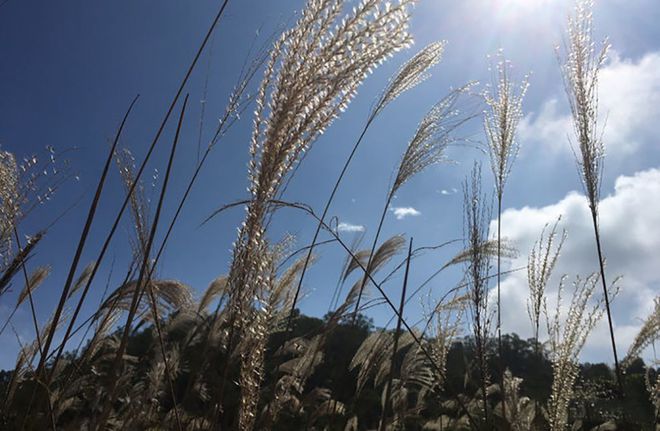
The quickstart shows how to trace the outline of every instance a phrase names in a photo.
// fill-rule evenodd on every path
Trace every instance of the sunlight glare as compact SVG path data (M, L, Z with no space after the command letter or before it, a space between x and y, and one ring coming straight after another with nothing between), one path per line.
M495 8L500 15L510 20L515 20L528 17L532 14L540 13L545 9L557 2L557 0L494 0Z

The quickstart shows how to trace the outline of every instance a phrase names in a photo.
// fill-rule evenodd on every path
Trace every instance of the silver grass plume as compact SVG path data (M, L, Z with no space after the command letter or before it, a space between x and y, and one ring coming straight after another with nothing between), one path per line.
M29 278L27 283L24 287L19 294L16 304L16 307L18 307L28 298L29 294L33 294L37 288L41 285L50 274L52 268L49 266L39 267L33 271Z
M151 280L147 287L153 290L156 301L158 317L162 319L163 317L172 312L189 310L193 307L194 301L192 295L192 290L188 285L176 280ZM133 280L122 285L109 295L99 309L115 310L114 309L126 310L130 309L131 299L137 287L137 282ZM146 299L138 305L140 313L150 320L154 318L151 308L151 304Z
M394 344L393 333L382 331L371 334L363 341L354 356L349 367L350 371L359 368L356 384L356 394L360 394L371 377L375 378L374 385L379 386L385 382L388 373L389 373ZM400 336L398 344L398 350L404 349L410 346L414 341L413 337L408 332L404 332Z
M348 256L347 264L345 269L342 274L341 281L343 282L356 270L362 267L366 267L368 264L369 254L370 256L369 250L363 249L365 250L360 250L354 253L353 256L349 255Z
M489 236L488 231L490 216L490 210L486 197L481 190L481 166L475 162L470 178L466 179L463 185L464 203L464 233L465 249L470 250L470 256L465 263L466 283L469 296L469 309L471 316L472 330L475 341L475 360L478 373L482 402L481 408L485 422L488 422L487 388L489 383L486 346L490 331L490 325L488 301L488 288L487 281L490 268L490 256L484 250L482 246Z
M397 98L402 94L415 87L429 78L430 76L429 70L434 66L440 62L447 42L441 41L430 43L416 54L401 67L396 74L390 81L388 86L382 94L376 105L373 115L378 115L386 106Z
M645 320L640 330L633 341L624 360L621 362L624 369L648 347L660 338L660 296L654 299L654 308L650 315Z
M463 250L457 254L442 267L443 269L453 265L467 262L475 253L481 253L488 256L495 257L498 255L498 245L496 240L492 239L487 239L482 243L477 245L479 250L475 250L471 248ZM519 254L515 246L507 241L503 241L500 247L501 256L508 258L516 258Z
M406 243L405 238L401 235L395 235L382 243L378 249L374 253L370 255L368 250L366 251L369 258L365 267L366 271L358 282L356 282L349 292L343 304L335 311L334 315L339 316L345 312L347 308L356 303L356 312L358 311L357 304L364 291L370 285L370 280L369 276L373 277L386 263L390 261L392 257L401 252Z
M384 382L385 387L383 391L385 393L390 382L392 382L391 397L391 407L394 416L390 419L384 418L383 429L405 429L405 418L418 416L419 412L425 408L426 395L432 391L435 386L436 380L432 365L420 346L413 346L408 348L404 355L400 365L398 375ZM388 408L383 404L387 397L381 399L382 409ZM414 404L411 400L415 400Z
M432 369L434 373L436 386L441 387L445 383L447 358L451 347L460 330L466 306L466 297L461 295L458 289L449 301L436 303L431 312L424 311L426 321L434 323L427 333L429 340L429 350L436 366Z
M35 155L24 158L19 162L13 153L0 149L0 271L5 272L16 262L18 251L14 250L14 239L20 223L34 208L49 201L64 182L70 178L66 160L61 167L57 160L57 154L54 148L47 146L48 157L43 160Z
M545 225L539 239L534 245L528 256L528 263L527 268L529 292L529 297L527 301L527 310L532 326L536 344L535 349L538 349L540 323L542 314L546 309L547 303L547 299L545 294L550 277L555 267L565 240L567 236L565 228L559 235L557 230L559 221L561 220L561 215L553 225L547 237L546 236L546 231L549 225Z
M652 362L652 366L647 367L645 375L645 386L649 394L650 401L654 408L655 422L658 423L660 416L660 374L657 370L658 362L657 360ZM655 376L652 376L652 371L656 370L655 371Z
M556 310L552 316L547 315L547 321L551 361L553 370L553 381L551 389L551 394L548 404L548 417L551 431L565 430L568 420L568 406L573 396L574 384L579 372L579 355L589 335L602 316L602 300L592 301L599 279L598 274L592 274L584 280L578 276L573 284L573 291L571 301L566 312L562 313L562 296L564 289L564 280L561 281L558 289ZM618 292L617 279L610 288L610 293L614 295Z
M588 200L594 232L603 293L618 387L620 396L624 396L624 390L622 372L619 362L605 271L605 261L601 244L598 209L605 151L598 123L598 82L600 72L605 63L609 46L606 41L598 49L593 39L593 0L576 0L575 15L568 18L568 39L565 43L566 55L561 64L563 79L571 110L574 132L579 154L575 150L579 174Z
M91 262L85 267L73 285L69 293L69 299L82 287L88 282L90 277L96 266L96 262Z
M14 231L18 214L20 207L17 201L17 197L19 189L19 177L18 168L15 157L12 153L5 151L0 151L0 257L3 262L3 267L9 263L13 240Z
M284 374L276 382L272 398L265 408L260 419L259 429L271 429L284 407L299 414L304 407L304 390L307 380L316 369L323 361L322 347L326 337L326 333L322 333L315 336L310 340L301 337L286 341L274 355L294 355L294 357L278 366L277 371Z
M262 282L264 267L261 257L268 250L265 241L265 220L270 211L270 201L277 196L287 175L314 141L348 105L361 83L377 65L413 42L407 30L409 18L408 8L414 1L407 0L385 5L376 0L362 0L349 15L339 20L343 2L338 0L309 0L294 28L284 33L275 44L256 98L256 110L250 148L249 177L252 200L247 209L247 214L234 247L234 256L228 280L231 294L230 307L232 315L239 316L250 307L251 299ZM251 323L233 318L234 326L242 327Z
M461 96L467 93L475 84L471 83L453 91L434 106L421 121L403 156L394 182L390 194L392 195L408 180L428 167L443 160L445 151L448 146L458 139L452 134L460 126L469 120L472 116L465 116L463 112L457 108L457 104Z
M301 355L281 365L280 370L288 374L278 381L276 389L276 399L268 405L265 416L271 420L281 408L283 403L292 400L292 389L298 387L304 387L306 381L314 370L320 363L323 357L322 348L328 336L347 315L348 309L354 304L361 286L361 281L357 281L349 292L342 305L328 315L326 323L321 333L313 338L311 342L298 338L288 341L280 350L285 350L290 353L305 352ZM384 242L376 252L372 262L370 274L374 274L401 249L405 242L402 236L397 235ZM368 256L364 255L363 261ZM302 393L302 389L297 392ZM342 273L346 272L345 268Z
M496 245L497 273L497 328L500 387L504 398L506 398L506 386L504 382L504 370L501 328L501 268L502 250L501 227L502 203L505 184L519 150L519 146L516 140L516 129L523 114L522 104L528 84L526 77L519 88L511 81L510 74L511 65L503 56L501 52L498 54L497 73L495 88L485 92L484 97L488 109L484 112L484 126L489 153L491 169L494 175L497 198L497 241ZM506 416L506 403L502 403L503 415Z
M135 187L129 198L131 214L133 221L133 226L135 233L135 237L133 245L133 252L136 258L142 256L147 244L150 226L150 213L149 202L145 194L145 190L142 182L140 180ZM130 191L135 179L135 160L129 149L123 149L115 153L115 159L125 190Z
M519 86L512 81L510 75L510 62L503 58L500 52L496 66L498 76L494 88L482 94L488 108L484 113L484 129L486 135L491 168L493 172L497 194L501 197L508 176L519 151L519 145L516 139L516 129L523 115L522 104L529 84L526 76Z
M7 386L7 391L4 403L4 410L10 407L19 385L25 378L28 373L32 368L32 365L35 359L40 352L40 340L43 340L45 335L53 328L53 316L46 322L36 335L34 341L27 345L23 346L19 338L19 344L21 344L21 348L18 354L16 364L8 385ZM68 317L65 313L55 329L56 330L65 323Z
M410 45L412 40L407 31L409 17L408 8L413 2L404 0L394 4L373 0L363 0L350 15L342 19L336 24L344 2L337 0L310 0L296 26L283 34L275 44L258 95L250 152L252 157L249 166L250 190L256 202L265 202L278 194L283 178L313 142L348 105L362 82L374 68L396 52Z
M383 242L371 258L370 250L361 250L353 253L342 272L341 283L354 271L358 269L365 268L366 272L351 288L347 294L342 304L331 313L326 324L326 333L332 329L340 322L342 318L347 317L349 308L354 305L361 294L364 288L368 287L370 279L366 274L373 276L381 269L396 255L402 250L405 245L405 238L401 235L395 235Z
M606 40L598 49L593 39L593 0L576 0L575 15L569 18L568 27L568 39L565 43L566 55L562 62L562 73L572 115L573 125L578 150L577 161L583 185L592 210L597 212L597 208L600 196L600 186L602 175L602 167L605 151L598 124L598 82L600 72L607 58L609 46Z
M265 255L261 256L262 262L262 267L260 271L261 283L257 285L252 307L244 310L241 318L250 323L244 326L243 336L240 340L237 349L240 355L240 373L238 382L241 389L238 413L238 429L251 429L255 427L257 408L260 397L260 390L264 375L264 367L266 344L272 329L271 322L273 316L277 311L277 305L281 299L282 292L276 292L277 278L276 270L278 261L281 257L285 245L281 244L273 247L269 247Z
M521 396L520 391L523 379L514 376L507 368L504 373L503 383L506 389L502 392L505 394L504 400L496 408L505 418L510 425L511 431L526 431L534 429L533 423L536 412L535 406L527 396ZM504 408L503 404L507 406Z
M201 313L207 310L213 300L220 296L223 297L227 290L227 276L219 276L211 282L205 291L199 302L198 307L198 312Z

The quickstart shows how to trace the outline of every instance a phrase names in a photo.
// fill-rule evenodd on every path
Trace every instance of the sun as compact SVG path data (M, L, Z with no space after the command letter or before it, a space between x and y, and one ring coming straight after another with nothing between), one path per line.
M532 19L552 10L556 9L559 4L565 3L565 0L492 0L491 2L497 15L509 21L515 21L521 19Z

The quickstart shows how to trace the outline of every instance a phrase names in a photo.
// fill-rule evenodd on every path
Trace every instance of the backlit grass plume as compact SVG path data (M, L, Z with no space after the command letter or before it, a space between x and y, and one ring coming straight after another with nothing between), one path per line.
M256 99L256 109L250 147L250 160L248 170L250 202L234 248L234 256L228 278L232 333L229 342L229 350L234 349L234 339L237 335L242 339L248 337L254 323L245 319L255 294L268 276L266 262L262 259L268 252L268 244L265 238L265 220L271 213L270 201L278 196L288 175L316 139L347 106L355 95L358 87L371 71L396 52L410 45L412 40L407 30L411 0L404 0L394 4L371 0L361 1L347 17L341 18L343 2L338 0L309 0L298 22L275 42ZM253 426L253 421L242 421L247 430ZM251 373L243 363L242 372Z
M622 363L624 369L648 347L660 338L660 297L656 297L654 301L654 309L644 322L640 330L636 336L628 350L626 357Z
M494 177L497 196L503 195L505 185L519 150L519 144L516 139L516 131L523 114L522 104L528 87L528 81L526 76L519 85L511 79L511 64L501 53L497 55L496 74L496 82L490 89L483 94L487 109L484 114L484 128L486 135L491 167Z
M548 235L546 237L547 223L543 229L540 238L534 245L528 256L527 275L528 275L529 297L527 301L527 310L532 326L534 336L536 353L539 354L539 333L541 322L541 317L546 309L547 305L546 291L550 277L556 265L561 250L567 235L566 230L562 230L561 234L558 234L557 228L561 217L559 217L552 227Z
M343 5L341 1L322 0L309 2L296 26L282 35L273 48L259 92L250 149L251 159L249 166L250 191L252 199L235 248L234 262L229 278L230 285L237 286L249 297L254 288L253 276L257 276L259 251L262 247L264 231L263 223L268 212L269 201L277 196L284 178L313 142L347 106L362 81L373 69L394 53L410 44L411 38L407 31L409 1L404 1L392 6L385 6L374 0L363 1L351 14L337 23Z
M593 225L600 270L600 277L603 289L605 310L607 315L617 380L620 392L623 392L622 372L619 364L605 273L605 261L601 245L598 211L605 150L599 126L598 93L599 75L606 60L609 45L606 41L598 48L593 37L593 0L577 0L574 15L569 18L565 47L566 53L561 64L562 73L571 111L575 140L574 144L577 148L575 152L581 181L587 197Z
M547 316L547 320L551 361L553 370L553 379L551 396L548 405L548 415L551 431L564 430L568 423L568 407L573 395L573 388L579 372L579 356L589 335L603 315L602 300L592 301L599 279L598 274L592 274L584 280L578 276L573 283L573 290L570 304L564 313L562 295L565 289L563 278L560 283L557 295L556 309L553 314ZM616 280L610 289L611 294L617 294Z
M19 209L16 201L16 197L18 193L18 169L14 154L4 151L0 151L0 258L2 256L3 266L9 263L10 255L13 242L13 236L15 224Z
M445 48L445 42L439 41L428 45L421 50L405 63L391 79L387 87L379 99L373 112L372 116L376 116L390 103L407 91L415 87L429 78L430 74L429 70L434 66L440 62Z
M490 269L490 256L482 247L489 235L488 230L490 218L490 207L487 196L481 192L481 166L475 162L471 175L463 184L464 228L464 235L465 249L470 251L469 257L465 262L466 281L469 298L469 309L475 346L475 362L482 399L481 408L484 420L487 424L489 415L487 401L489 381L486 346L490 333L490 313L488 305L488 281Z
M502 392L507 391L504 382L504 366L502 356L501 317L501 301L500 297L502 246L501 228L502 202L505 184L519 150L519 145L516 139L516 130L519 122L523 115L522 104L528 85L527 77L523 81L519 87L511 80L511 65L500 53L497 58L497 80L494 88L484 94L484 98L488 108L484 115L484 123L490 159L490 165L494 176L497 202L497 326L500 385ZM506 409L506 404L501 405Z

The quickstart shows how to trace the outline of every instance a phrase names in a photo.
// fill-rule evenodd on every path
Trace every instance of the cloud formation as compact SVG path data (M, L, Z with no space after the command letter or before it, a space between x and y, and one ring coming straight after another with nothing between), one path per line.
M452 195L457 193L457 189L455 188L451 188L450 190L444 189L440 190L439 192L440 194L445 196Z
M363 232L365 229L365 227L361 225L356 225L354 224L341 222L340 224L339 222L337 229L341 232Z
M421 215L421 212L416 209L412 207L395 207L391 209L393 212L397 220L401 220L409 216L417 216Z
M646 143L655 142L657 120L660 116L660 76L657 72L660 68L660 52L648 53L636 61L619 57L617 52L611 51L609 63L602 70L599 83L599 109L602 120L600 124L604 129L603 137L608 154L616 156L626 156L635 153ZM574 137L566 98L559 99L555 97L546 101L538 112L527 115L520 124L519 137L521 142L534 142L543 144L545 150L550 149L556 153L572 151L566 139Z
M628 176L617 177L613 193L601 200L600 209L600 223L604 254L607 260L606 275L609 283L621 274L621 292L612 305L612 310L619 356L623 357L641 324L639 318L646 318L653 306L653 298L658 295L660 284L660 203L660 169L651 169ZM518 209L507 209L502 216L502 234L514 243L521 253L519 257L510 261L510 268L520 268L526 265L527 255L546 223L552 223L562 214L561 226L569 232L554 274L548 286L549 299L555 298L559 278L566 273L571 280L578 274L584 277L597 270L598 264L589 210L584 196L575 192L571 192L557 203L539 208L525 207ZM505 277L501 287L503 315L507 317L503 322L503 330L517 333L524 337L531 336L530 324L525 310L528 293L526 271L522 270ZM612 362L606 318L603 318L590 337L583 353L583 360ZM490 231L496 232L495 220ZM596 293L601 294L600 287Z

